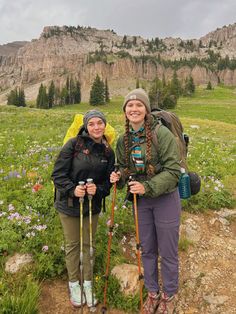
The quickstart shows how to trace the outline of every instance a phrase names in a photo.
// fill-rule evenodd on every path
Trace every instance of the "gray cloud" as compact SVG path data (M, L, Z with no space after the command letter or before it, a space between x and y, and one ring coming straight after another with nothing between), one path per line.
M224 25L232 24L236 22L236 0L167 0L163 1L151 0L111 0L102 0L98 1L86 0L42 0L38 1L26 0L11 1L7 0L0 0L0 44L20 40L30 40L34 38L38 38L44 26L55 25L91 26L101 29L112 29L120 35L139 35L146 38L158 37L162 38L167 37L198 38Z

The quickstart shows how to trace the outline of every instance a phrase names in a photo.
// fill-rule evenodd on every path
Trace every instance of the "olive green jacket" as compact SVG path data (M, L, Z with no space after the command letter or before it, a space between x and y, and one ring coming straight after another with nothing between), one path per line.
M157 197L163 194L174 191L177 187L180 174L180 157L179 152L175 138L169 129L162 125L157 125L153 120L152 131L153 136L157 136L158 147L152 139L151 156L151 165L154 166L155 174L151 177L137 175L136 180L142 183L145 188L145 192L144 197ZM118 187L121 188L124 186L128 179L124 174L124 170L127 166L125 162L125 155L124 134L119 137L117 142L116 151L117 160L121 174L121 178L118 183ZM146 141L145 130L140 137L140 146L142 151L142 155L144 159L144 164L147 165L146 156ZM137 172L133 161L131 157L132 140L130 135L129 142L129 154L130 158L128 168L133 175Z

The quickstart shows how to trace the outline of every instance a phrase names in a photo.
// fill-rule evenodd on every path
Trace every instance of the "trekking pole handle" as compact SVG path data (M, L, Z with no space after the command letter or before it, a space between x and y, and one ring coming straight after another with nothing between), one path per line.
M91 178L89 178L86 180L88 184L89 184L93 183L93 179Z
M85 181L87 181L87 184L92 184L93 183L93 179L91 178L89 178ZM88 193L88 198L91 199L92 199L93 196L89 194Z
M83 181L79 181L78 184L80 186L84 186L85 184L85 182ZM80 197L79 200L81 202L85 201L84 200L84 197Z
M116 172L116 174L119 170L119 165L120 164L116 163L114 165L114 172Z
M129 177L128 182L131 182L136 180L135 175L136 174L131 174Z
M124 200L123 206L126 206L127 203L131 194L130 189L129 191L129 186ZM130 175L128 181L129 182L134 181L134 179L132 175Z

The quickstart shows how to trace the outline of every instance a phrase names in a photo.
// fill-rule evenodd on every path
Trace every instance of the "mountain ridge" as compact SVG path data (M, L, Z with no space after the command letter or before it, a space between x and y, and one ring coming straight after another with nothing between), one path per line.
M89 89L96 74L100 75L103 79L108 79L111 94L122 94L130 88L134 87L136 79L151 81L156 77L170 79L174 71L174 64L178 61L177 70L178 77L183 80L191 74L196 85L206 84L209 80L214 86L220 82L226 85L236 85L236 75L235 68L231 69L226 65L223 69L219 70L207 65L206 61L210 58L227 59L227 61L236 59L236 22L215 30L198 39L186 40L179 38L167 37L163 39L159 38L145 39L140 36L117 35L113 30L100 30L91 27L73 26L45 26L39 38L13 46L15 42L0 46L0 90L3 97L13 88L17 86L23 86L26 90L26 95L28 99L36 98L38 85L42 82L47 84L53 79L59 87L64 83L68 75L78 78L81 82L84 100L88 99ZM8 55L5 47L5 56L3 52L3 46L13 47ZM192 60L195 60L195 64L191 65Z

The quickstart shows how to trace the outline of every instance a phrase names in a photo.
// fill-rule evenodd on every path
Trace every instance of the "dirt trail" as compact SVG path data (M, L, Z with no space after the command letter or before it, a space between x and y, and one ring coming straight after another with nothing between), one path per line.
M51 281L47 280L43 285L40 301L40 309L39 314L71 314L80 313L80 309L73 307L69 301L68 297L67 282L66 280L57 280ZM101 309L102 305L98 305L95 312L90 312L86 305L83 309L83 314L94 313L101 313ZM117 310L113 310L111 311L107 311L107 314L111 313L116 314L124 314L124 312Z
M230 211L225 209L219 212L210 212L206 214L195 215L187 213L183 213L184 218L181 228L181 236L186 238L193 243L186 252L180 252L180 279L179 300L177 306L177 313L182 314L216 314L220 313L229 314L236 314L236 213L236 209ZM80 309L73 309L68 300L67 286L67 282L62 280L56 280L54 281L47 281L43 284L40 302L40 314L61 314L80 313ZM106 313L121 314L126 313L118 310L110 310ZM100 313L101 305L97 309L96 313ZM88 309L84 307L84 313L89 313Z

